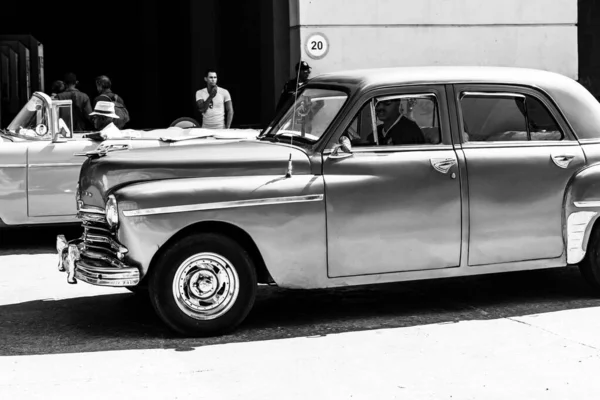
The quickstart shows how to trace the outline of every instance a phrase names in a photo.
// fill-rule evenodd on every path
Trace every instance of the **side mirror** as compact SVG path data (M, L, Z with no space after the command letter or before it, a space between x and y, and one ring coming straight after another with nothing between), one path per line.
M330 158L344 158L352 156L352 147L350 139L345 136L339 138L339 143L335 145L330 155Z

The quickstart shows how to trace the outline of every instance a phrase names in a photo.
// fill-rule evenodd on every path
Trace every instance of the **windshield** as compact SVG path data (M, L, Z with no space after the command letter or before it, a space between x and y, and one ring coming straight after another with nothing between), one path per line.
M347 99L347 94L343 92L329 89L308 88L299 95L294 103L283 116L279 122L270 129L266 130L263 137L274 137L285 136L294 138L301 138L309 142L316 142L325 132L344 104Z
M45 105L45 101L41 98L33 96L24 106L7 128L9 134L27 139L42 140L49 138L51 134L49 124L48 108Z

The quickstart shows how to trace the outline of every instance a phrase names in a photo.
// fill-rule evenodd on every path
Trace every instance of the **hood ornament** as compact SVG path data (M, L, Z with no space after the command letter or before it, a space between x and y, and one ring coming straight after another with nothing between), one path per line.
M78 153L74 153L75 156L86 156L91 158L98 157L102 157L107 155L107 153L115 151L127 150L130 148L129 144L108 144L102 143L94 150L86 152Z

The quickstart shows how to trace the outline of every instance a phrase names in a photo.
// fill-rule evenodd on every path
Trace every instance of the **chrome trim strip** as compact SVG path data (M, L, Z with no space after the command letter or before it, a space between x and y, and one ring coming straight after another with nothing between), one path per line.
M600 201L580 201L578 202L574 202L575 207L581 208L585 208L600 207Z
M568 147L572 146L576 147L580 146L579 142L572 140L563 140L541 141L530 140L532 141L507 141L485 142L463 142L461 146L465 149L488 148L517 147Z
M361 146L357 147L353 146L352 149L352 154L363 153L385 153L415 151L429 151L433 152L440 151L452 150L455 148L451 145L443 144L425 144L421 145L399 145L393 146L389 145L373 146ZM328 149L323 152L323 155L329 155L332 153L332 149Z
M510 92L476 92L478 91L473 92L465 91L460 94L460 98L461 100L466 96L492 97L515 97L520 98L525 100L526 96L522 94Z
M30 169L31 168L48 167L63 167L80 166L83 164L81 163L41 163L39 164L29 164Z
M258 199L222 202L195 204L176 206L152 208L133 210L127 210L123 211L123 215L127 217L173 213L220 209L231 208L269 205L305 202L309 202L322 201L324 197L321 193L318 195L314 195L296 196Z
M27 164L0 164L0 168L23 168L27 167Z
M80 208L79 211L81 213L85 213L98 214L105 215L105 211L100 209L92 208Z

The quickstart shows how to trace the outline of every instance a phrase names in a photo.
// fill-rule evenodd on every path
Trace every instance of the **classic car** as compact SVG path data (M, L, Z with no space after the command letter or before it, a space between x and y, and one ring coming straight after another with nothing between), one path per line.
M203 129L183 129L172 127L168 129L142 130L123 129L123 138L104 141L92 132L72 132L72 107L71 100L53 100L44 93L35 92L7 128L0 131L0 228L10 226L67 223L78 223L76 205L74 195L80 168L86 158L76 155L92 151L103 151L123 147L131 148L181 146L205 141L209 138L225 138L229 139L257 137L259 130L236 130L210 131Z
M286 288L312 289L551 268L578 264L593 288L600 292L600 113L600 104L587 90L570 78L546 71L497 67L419 67L353 71L323 74L310 80L256 140L126 152L116 151L101 157L91 156L82 166L77 197L84 235L68 243L61 235L57 239L59 269L65 270L70 284L79 280L96 285L129 287L132 291L146 291L157 314L170 328L184 335L215 335L232 329L242 322L253 306L258 284L271 284ZM419 139L407 144L388 141L390 115L402 126L418 126Z

